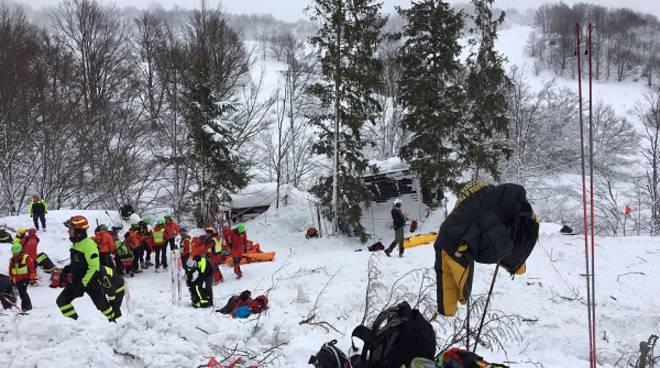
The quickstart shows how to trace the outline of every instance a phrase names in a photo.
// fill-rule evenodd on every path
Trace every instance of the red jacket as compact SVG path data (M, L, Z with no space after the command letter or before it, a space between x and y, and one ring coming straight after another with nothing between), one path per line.
M22 252L10 258L9 269L9 276L12 281L17 282L23 280L30 280L31 275L33 275L35 270L33 261L28 254Z
M36 235L34 236L26 236L22 239L21 240L21 244L23 247L23 251L29 255L32 260L36 260L37 256L37 248L40 240Z
M114 253L115 249L114 241L111 234L107 231L99 231L95 236L93 240L97 243L100 253Z
M181 255L185 257L186 256L190 255L190 254L192 250L192 239L189 237L187 237L182 239L180 249L181 251Z
M177 238L175 237L180 234L180 230L178 225L175 221L171 220L165 220L165 240L168 241L171 239Z
M207 247L204 241L199 237L196 237L192 239L191 244L191 248L190 257L194 257L198 255L202 256L207 254Z
M244 252L245 242L245 234L238 234L233 228L225 233L228 237L231 244L231 257L242 257Z

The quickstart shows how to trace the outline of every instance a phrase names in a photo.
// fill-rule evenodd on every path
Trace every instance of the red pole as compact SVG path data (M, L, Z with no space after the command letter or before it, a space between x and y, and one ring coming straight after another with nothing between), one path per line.
M590 154L590 200L591 249L591 298L592 334L593 368L596 368L596 339L595 288L595 240L594 209L594 183L593 162L594 158L593 141L592 85L592 24L589 22L588 29L588 46L589 68L589 132Z
M583 205L584 232L585 250L585 261L586 275L587 293L588 315L589 348L590 356L590 367L594 368L593 340L594 340L592 325L592 318L590 302L591 302L591 290L589 260L589 227L587 217L587 203L585 169L584 135L583 122L582 90L581 57L581 51L580 47L581 39L581 29L579 23L576 26L576 53L577 59L578 81L579 116L581 151L581 165L582 183Z

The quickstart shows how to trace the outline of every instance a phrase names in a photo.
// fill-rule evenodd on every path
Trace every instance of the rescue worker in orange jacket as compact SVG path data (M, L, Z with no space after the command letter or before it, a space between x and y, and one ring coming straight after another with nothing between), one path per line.
M112 256L115 251L115 247L114 240L108 229L107 225L101 223L95 230L95 236L93 239L98 246L99 250L100 262L102 266L114 267Z
M169 214L164 215L165 227L165 240L169 245L171 251L177 248L175 241L176 237L180 234L180 229L178 225L172 218L173 217Z
M130 229L125 235L124 239L124 243L131 249L133 256L132 267L133 273L141 273L142 271L140 268L140 261L142 257L141 253L143 252L141 235L139 231L141 226L137 223L132 223Z
M23 251L23 247L16 240L11 247L12 257L9 264L9 276L16 286L18 290L21 301L21 308L24 312L32 309L31 300L27 292L27 286L30 281L30 276L34 270L34 264L30 259L29 255Z
M166 247L167 245L165 237L165 232L166 232L164 219L160 219L155 227L151 230L150 236L148 240L148 244L155 252L155 269L157 272L162 264L164 270L166 270L168 266L167 264Z
M20 241L20 243L23 247L23 251L29 256L29 259L32 264L30 276L30 284L34 285L37 281L37 271L36 262L38 251L38 245L40 240L36 234L37 232L36 228L32 228L28 230L26 235L24 235Z

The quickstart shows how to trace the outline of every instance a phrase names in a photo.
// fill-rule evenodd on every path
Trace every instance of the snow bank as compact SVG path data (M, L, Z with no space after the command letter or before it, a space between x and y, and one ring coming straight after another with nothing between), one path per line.
M305 193L291 193L288 207L269 210L266 215L246 223L249 238L260 243L264 251L277 251L276 261L243 266L244 278L236 280L231 269L222 267L226 282L214 287L215 307L223 305L228 297L247 289L258 295L268 291L270 309L259 317L237 320L209 310L196 310L191 307L185 290L182 306L172 306L170 299L170 275L150 270L127 280L129 293L123 308L124 315L116 325L106 322L86 296L73 302L80 316L78 322L64 318L54 304L60 289L48 289L46 275L42 274L39 286L29 288L35 309L26 317L4 311L0 319L0 367L98 366L103 367L193 367L206 363L210 357L221 357L221 347L236 347L259 353L276 347L272 367L305 367L310 354L315 353L323 342L337 338L340 348L348 352L351 330L361 322L364 310L367 265L372 254L361 243L345 238L304 239L304 222L311 217ZM526 274L512 280L504 274L497 280L491 308L531 321L514 323L523 340L504 339L505 351L480 348L480 353L493 360L516 362L516 367L584 366L588 362L588 346L583 269L584 265L583 238L557 235L559 225L543 223L539 243L529 260ZM649 291L660 257L660 246L655 238L598 238L596 247L598 348L602 366L612 366L622 353L635 350L641 340L658 331L660 296ZM433 268L434 254L431 244L407 250L404 258L388 258L377 252L375 261L381 271L378 281L387 288L410 270ZM41 234L40 251L46 251L60 266L67 260L69 243L62 222L71 215L82 213L93 221L107 217L103 211L53 211L48 214L49 230ZM487 293L494 267L490 265L477 265L472 293L477 296ZM31 220L26 216L0 219L10 226L28 226ZM438 230L441 214L436 210L429 219L430 230ZM0 260L9 258L8 246L0 244ZM326 322L324 326L300 323L312 317L311 322ZM389 239L389 231L378 235ZM450 325L448 319L437 326ZM447 336L438 329L440 339ZM600 338L606 333L607 341Z

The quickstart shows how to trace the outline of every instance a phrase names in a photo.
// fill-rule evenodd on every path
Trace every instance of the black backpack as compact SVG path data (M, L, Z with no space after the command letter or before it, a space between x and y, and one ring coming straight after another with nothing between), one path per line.
M404 301L398 305L381 312L377 317L371 329L361 325L354 329L352 336L361 339L364 343L361 354L351 356L351 362L354 368L399 368L403 365L408 366L414 357L420 357L434 360L436 344L435 333L432 326L421 314L417 309L412 309L408 303ZM353 350L358 351L354 344Z
M351 363L343 352L335 346L337 342L335 339L323 345L317 354L310 356L308 364L312 365L317 368L351 368Z

